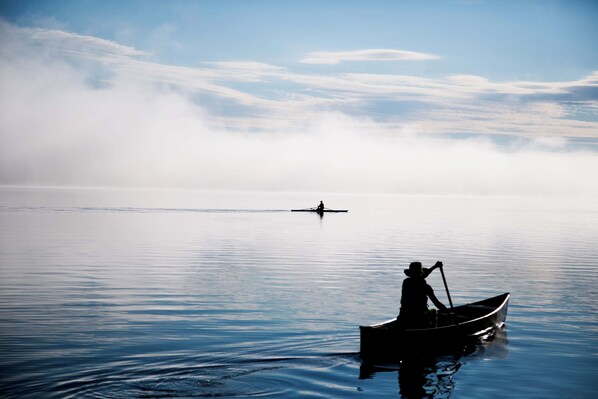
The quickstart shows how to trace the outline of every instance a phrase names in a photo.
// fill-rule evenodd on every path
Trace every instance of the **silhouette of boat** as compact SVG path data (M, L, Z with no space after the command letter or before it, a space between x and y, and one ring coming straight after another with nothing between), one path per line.
M360 326L360 355L363 360L392 360L424 355L454 353L481 339L489 338L500 328L504 325L506 319L510 294L505 292L504 294L480 301L452 308L447 313L441 311L438 315L437 327L422 329L402 329L396 319L369 326Z
M338 210L325 208L324 210L320 210L314 207L315 208L295 209L290 210L293 212L315 212L319 214L324 213L335 213L348 212L348 210Z

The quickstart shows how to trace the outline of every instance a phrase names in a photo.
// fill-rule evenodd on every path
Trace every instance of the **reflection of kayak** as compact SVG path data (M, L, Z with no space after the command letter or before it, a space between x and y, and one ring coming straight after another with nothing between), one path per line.
M304 209L293 209L290 211L295 212L308 212L325 213L329 213L327 212L333 213L348 212L348 210L337 210L325 208L326 209L322 210L315 208L308 208Z
M506 319L510 294L506 293L498 296L477 302L452 308L448 313L442 312L438 314L437 327L422 329L401 329L396 319L370 326L360 326L360 356L365 360L387 359L457 350L479 339L491 336L503 325Z

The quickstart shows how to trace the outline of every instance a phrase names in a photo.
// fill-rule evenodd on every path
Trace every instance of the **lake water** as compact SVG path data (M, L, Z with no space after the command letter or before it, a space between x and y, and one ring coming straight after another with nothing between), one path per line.
M0 199L0 396L10 398L120 397L157 398L226 397L353 398L424 397L485 398L595 398L598 361L598 201L575 199L467 197L440 197L242 193L213 193L182 191L1 188ZM473 353L460 357L440 357L415 365L390 365L385 369L365 370L359 358L359 326L382 321L397 315L404 270L415 259L429 266L442 259L453 302L457 305L508 292L512 293L506 327L493 341L479 345ZM291 213L290 209L314 206L322 199L330 208L349 208L348 214ZM427 279L443 302L448 304L441 276L436 271Z

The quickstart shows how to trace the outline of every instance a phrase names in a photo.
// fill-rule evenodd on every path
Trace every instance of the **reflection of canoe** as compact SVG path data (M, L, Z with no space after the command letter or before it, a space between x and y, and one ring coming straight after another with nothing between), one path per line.
M307 212L326 213L330 212L333 213L348 212L348 210L339 210L329 209L319 210L316 208L309 208L305 209L293 209L290 211L295 212Z
M400 358L406 356L435 353L441 353L455 350L475 341L493 335L505 322L510 294L507 293L481 301L452 308L449 313L439 313L437 327L424 329L401 329L396 319L370 326L360 326L360 356L365 360Z
M396 363L384 363L376 364L365 361L361 363L359 375L359 380L368 379L374 379L378 373L391 372L398 373L398 379L399 397L404 398L425 398L432 397L430 393L433 392L435 398L447 398L451 397L455 387L454 375L467 363L459 356L430 356L430 357L406 359ZM386 382L391 379L386 377Z

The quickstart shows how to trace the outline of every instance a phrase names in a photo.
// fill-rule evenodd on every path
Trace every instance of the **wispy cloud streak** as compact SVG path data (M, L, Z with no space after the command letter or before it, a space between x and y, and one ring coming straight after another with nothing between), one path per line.
M99 57L103 55L115 56L132 57L148 55L147 53L115 42L91 36L80 35L59 30L50 29L28 28L17 28L1 20L0 21L0 31L4 39L4 41L17 38L27 42L32 45L64 52L76 54L83 56L90 56Z
M596 138L598 101L591 94L597 83L598 72L571 82L493 82L482 77L461 75L435 79L402 75L297 73L294 69L252 61L198 63L196 67L167 65L151 61L151 54L115 43L64 32L20 28L0 21L0 184L40 184L193 187L215 189L238 189L383 192L396 193L522 195L598 195L598 185L594 175L598 167L598 152L570 148L567 137ZM519 136L505 145L482 138L478 134ZM476 138L453 140L444 133L474 133Z
M363 50L345 51L322 51L310 53L298 62L308 64L319 64L334 65L342 62L355 61L414 61L435 60L441 58L436 55L418 52L392 49L361 49Z
M160 85L168 85L196 97L211 97L209 104L221 104L212 111L227 109L225 113L216 116L224 123L258 130L283 127L285 120L288 127L300 126L305 119L305 115L323 110L349 113L395 125L416 123L432 128L435 133L472 132L505 134L580 136L594 137L598 128L598 117L595 111L598 100L598 71L576 81L562 82L544 82L522 81L494 82L481 76L456 75L433 79L419 76L380 74L348 73L308 74L296 72L288 68L252 61L205 62L193 67L160 64L150 61L151 56L142 51L101 39L59 31L23 28L0 22L0 29L5 42L22 43L20 48L39 49L57 59L61 54L72 58L97 62L105 71L103 78L107 83L116 78L150 82ZM320 52L322 60L375 59L421 59L435 56L419 53L385 50L362 50L354 52ZM269 123L266 118L274 115L280 123ZM7 53L11 46L5 46L6 57L15 56ZM582 114L584 118L576 121L576 115ZM382 109L377 106L381 103L387 104ZM253 121L248 115L249 111L254 117Z

